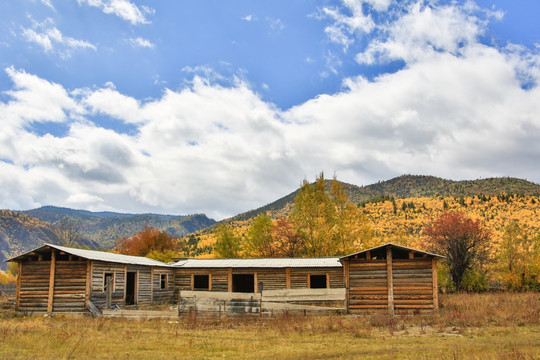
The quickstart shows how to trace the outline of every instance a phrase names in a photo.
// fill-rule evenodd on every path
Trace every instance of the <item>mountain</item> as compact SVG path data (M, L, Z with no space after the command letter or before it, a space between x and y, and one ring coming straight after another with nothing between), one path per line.
M474 196L481 195L496 196L503 193L508 194L540 195L540 185L526 180L511 177L491 178L474 180L456 181L444 179L432 176L412 175L403 175L392 179L365 186L358 186L342 182L345 190L353 203L360 204L371 199L386 196L397 198L446 197ZM251 219L262 213L269 213L274 217L287 215L291 210L299 189L267 205L237 215L224 221L228 222L243 221ZM331 181L327 179L327 188L329 188Z
M119 237L129 237L143 230L145 226L152 226L166 232L175 237L180 237L212 225L216 222L203 214L182 216L151 214L129 214L109 212L95 212L50 206L39 208L21 212L5 210L0 210L0 269L5 268L4 260L23 252L28 251L45 243L63 243L58 234L71 232L76 239L76 245L86 247L111 249Z

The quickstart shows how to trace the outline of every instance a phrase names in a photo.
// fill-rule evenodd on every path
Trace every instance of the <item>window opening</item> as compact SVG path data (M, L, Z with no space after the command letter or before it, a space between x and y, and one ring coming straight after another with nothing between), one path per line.
M327 288L327 279L326 275L314 275L310 274L310 288L314 289L315 288Z
M254 274L233 274L233 292L238 292L253 293L254 291Z
M160 289L167 289L167 274L160 274Z
M194 290L209 290L209 275L194 275Z

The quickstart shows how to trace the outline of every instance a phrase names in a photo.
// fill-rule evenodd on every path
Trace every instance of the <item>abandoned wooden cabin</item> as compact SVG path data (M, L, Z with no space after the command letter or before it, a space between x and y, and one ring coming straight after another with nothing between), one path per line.
M348 313L357 313L364 310L387 310L392 314L397 310L436 310L438 306L437 285L437 260L441 256L389 243L339 258L233 259L189 259L167 264L149 258L71 248L49 244L9 260L19 263L16 296L16 310L28 312L83 312L92 307L108 307L113 304L122 307L171 303L176 301L178 291L235 292L255 293L277 292L291 300L295 292L302 293L303 303L316 303L324 293L340 293L338 301L345 306Z
M389 243L345 256L340 258L344 272L344 281L346 289L346 304L348 313L358 313L366 310L387 309L391 315L397 310L438 310L437 260L442 256Z
M240 292L256 293L263 290L300 289L343 288L343 270L338 257L330 258L280 258L258 259L191 259L179 261L175 265L175 287L180 290L194 290Z
M18 272L15 310L30 312L85 312L88 299L96 306L104 306L107 301L118 306L147 305L168 302L174 297L174 269L170 266L149 258L123 255L105 252L79 249L48 244L39 248L9 260L18 262ZM106 291L109 285L111 291Z

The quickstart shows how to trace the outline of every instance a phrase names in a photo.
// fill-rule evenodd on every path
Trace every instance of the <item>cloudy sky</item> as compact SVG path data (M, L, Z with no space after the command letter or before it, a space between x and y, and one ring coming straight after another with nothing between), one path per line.
M431 175L457 180L504 176L520 177L540 184L540 24L540 2L536 0L421 1L363 0L322 1L304 0L268 1L64 0L0 1L0 209L26 209L49 205L91 210L180 214L205 213L217 220L267 204L295 190L304 178L313 180L319 172L359 186L405 174Z

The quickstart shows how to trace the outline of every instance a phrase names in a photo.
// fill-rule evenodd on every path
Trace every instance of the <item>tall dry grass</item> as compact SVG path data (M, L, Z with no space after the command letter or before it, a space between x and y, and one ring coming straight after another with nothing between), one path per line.
M52 318L40 316L27 317L11 312L0 312L0 359L49 359L64 358L137 359L142 358L165 359L200 359L227 358L250 359L354 359L363 358L386 359L404 358L411 359L540 359L540 293L502 293L498 294L454 294L441 296L441 310L436 314L408 313L393 317L380 313L369 313L359 316L294 316L286 314L272 318L184 316L172 321L154 320L139 321L122 319L56 316Z

